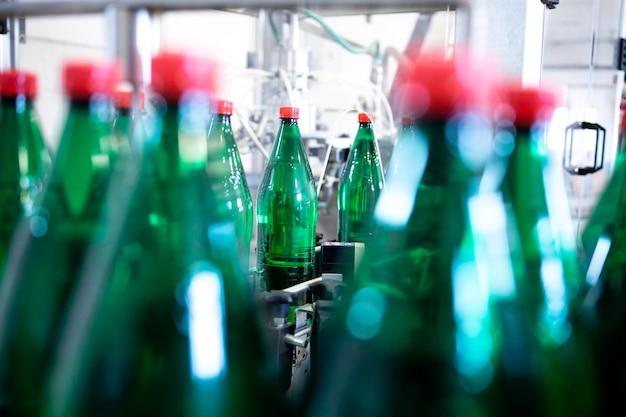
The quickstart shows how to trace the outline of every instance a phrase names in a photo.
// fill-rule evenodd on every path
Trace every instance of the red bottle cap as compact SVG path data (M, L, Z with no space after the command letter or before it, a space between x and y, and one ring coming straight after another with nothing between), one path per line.
M373 123L374 119L374 115L371 113L359 113L358 116L358 122L361 123Z
M217 114L224 115L232 115L233 111L233 104L231 101L225 100L218 100L215 106L215 111Z
M0 73L0 96L13 98L23 94L28 98L34 98L37 94L37 79L36 75L28 72L16 70L9 70Z
M455 51L455 58L445 61L443 53L427 53L413 54L409 51L406 59L398 68L397 85L391 93L391 99L397 103L401 111L415 116L419 119L425 116L431 119L446 119L458 112L475 111L486 113L491 113L498 103L496 84L497 77L492 65L484 59L480 60L476 56L460 51Z
M415 118L411 116L403 116L401 119L401 124L404 125L410 125L415 123Z
M151 86L152 90L164 97L166 101L178 101L185 91L194 90L213 95L216 90L218 83L218 63L202 57L177 53L161 53L152 58L152 79Z
M512 109L514 113L514 122L516 126L530 127L534 123L539 120L545 120L550 118L557 104L557 97L555 92L546 88L528 87L523 87L520 85L512 84L504 87L503 97L505 101Z
M298 119L299 117L299 108L297 107L292 107L286 106L284 107L280 107L280 118L293 119Z
M63 90L69 97L80 99L89 99L95 93L112 94L117 86L120 76L120 69L117 63L109 61L101 62L71 61L65 64L63 68Z
M116 89L114 94L115 104L116 107L122 109L132 109L132 103L133 91L129 89L123 88ZM145 101L145 95L142 90L139 94L139 102L140 108L144 109Z

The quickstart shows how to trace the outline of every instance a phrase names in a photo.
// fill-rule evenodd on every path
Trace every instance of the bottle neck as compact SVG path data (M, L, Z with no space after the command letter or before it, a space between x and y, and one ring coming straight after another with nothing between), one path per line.
M281 124L284 125L298 125L298 119L296 118L281 118Z
M230 115L220 114L213 114L210 119L208 129L208 135L209 143L219 142L228 149L236 148L236 145L231 125ZM211 147L208 153L211 153L211 149L216 149Z
M77 118L86 119L99 125L106 124L112 125L113 121L115 118L115 110L111 99L101 98L91 100L87 99L70 97L67 115L67 119Z
M208 126L209 133L209 137L216 138L216 135L219 136L218 140L224 140L224 136L230 134L232 131L231 124L230 115L220 114L212 114L210 117Z
M31 109L33 106L33 99L25 96L26 95L20 95L16 97L0 97L0 105L4 108L13 110L17 113L22 113L27 109Z
M514 131L515 139L515 146L513 149L513 153L519 153L522 149L535 152L537 155L544 156L546 155L546 146L543 127L540 123L532 126L517 126Z
M123 117L130 117L132 113L131 109L127 108L118 108L116 112L118 117L122 116Z
M176 175L175 171L183 172L196 171L205 167L207 155L206 118L202 116L208 114L202 109L194 109L189 107L192 105L180 105L169 103L162 116L161 123L161 132L159 146L163 160L167 160L168 170L174 170L169 174Z
M455 157L447 143L445 121L438 121L424 120L416 130L421 136L425 138L428 146L426 165L423 178L424 184L439 185L445 185L450 182L451 170L455 161Z
M296 161L309 163L306 159L306 154L297 122L298 119L283 118L276 137L272 150L271 159L276 161L291 162Z
M360 121L359 126L355 140L356 141L375 141L374 133L372 125L372 123L368 122L364 123Z
M515 131L516 129L516 142L523 141L530 141L531 139L531 128L526 126L516 126Z
M214 116L214 120L225 125L231 126L231 116L226 114L215 114Z

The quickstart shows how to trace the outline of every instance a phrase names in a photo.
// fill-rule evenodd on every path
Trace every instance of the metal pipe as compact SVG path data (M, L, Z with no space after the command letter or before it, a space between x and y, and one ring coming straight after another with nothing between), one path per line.
M298 337L291 334L286 334L284 337L284 342L290 345L298 347L305 348L308 346L308 337Z
M9 21L9 67L12 69L16 69L18 66L19 52L19 30L18 26L19 18L15 16L13 16L8 19Z
M323 277L319 277L295 285L284 289L283 291L295 294L301 293L308 290L313 287L323 282Z

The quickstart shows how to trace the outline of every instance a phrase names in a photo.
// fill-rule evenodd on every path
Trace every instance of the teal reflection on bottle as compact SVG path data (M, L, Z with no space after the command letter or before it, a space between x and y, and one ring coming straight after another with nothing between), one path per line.
M359 113L358 118L359 126L339 182L337 198L338 216L338 241L343 242L360 242L367 243L371 238L374 228L374 208L378 198L385 185L384 176L377 142L374 133L372 115L365 113Z
M34 108L34 101L37 95L37 79L34 74L15 70L0 73L0 194L2 198L0 205L0 264L4 263L14 229L22 217L31 215L39 199L50 172L51 160L50 152L42 136L37 115Z
M58 331L65 318L66 306L75 286L75 281L89 247L105 244L107 237L107 225L100 223L110 176L109 147L113 110L112 93L119 76L116 63L67 62L63 68L63 88L68 100L65 121L49 179L45 185L41 201L32 213L23 219L16 230L8 260L5 265L0 293L0 337L3 341L0 347L0 414L15 416L38 415L44 405L42 399L42 387L49 368L49 360L56 347Z
M264 279L267 290L282 289L313 278L318 207L317 194L313 177L298 126L299 110L294 107L280 107L280 126L258 190L257 205L257 270Z
M236 250L237 238L233 221L218 218L207 165L206 121L216 72L215 64L202 58L174 53L164 53L153 57L152 64L151 102L157 113L152 120L157 124L146 129L156 135L146 139L141 153L133 156L139 167L139 175L131 190L122 182L119 195L130 195L127 209L116 216L118 239L115 246L95 255L85 269L82 290L76 297L69 315L75 319L63 329L64 348L56 352L53 371L47 383L48 417L109 416L182 416L186 417L229 416L274 416L279 403L265 360L251 289ZM91 290L95 278L101 291Z
M208 128L208 152L207 169L212 180L212 186L213 192L219 195L220 205L219 210L224 213L225 218L230 218L234 220L237 231L240 255L245 269L249 268L249 256L254 218L252 201L239 151L234 138L231 122L231 117L233 110L232 102L225 100L218 100Z
M400 167L398 165L401 154L406 151L407 143L415 141L415 130L414 126L415 120L412 116L402 116L400 131L397 141L394 146L390 160L385 173L385 177L395 175Z

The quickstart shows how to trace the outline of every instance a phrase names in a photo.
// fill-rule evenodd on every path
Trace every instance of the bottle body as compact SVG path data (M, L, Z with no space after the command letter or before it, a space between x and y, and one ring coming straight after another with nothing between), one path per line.
M233 218L237 231L240 256L243 262L244 268L248 268L251 238L254 220L253 205L243 165L233 134L229 115L223 114L215 114L211 120L208 132L208 150L207 169L214 181L214 191L220 194L221 208L225 216Z
M15 228L22 217L31 215L42 192L44 184L50 174L51 156L40 130L38 120L33 107L32 99L21 96L20 100L14 97L4 97L0 99L0 128L3 138L0 144L0 167L0 183L2 199L0 206L0 263L3 263Z
M110 173L108 149L102 145L110 139L111 112L93 112L94 105L85 100L71 100L70 105L49 181L45 186L41 202L33 213L22 221L16 233L16 248L5 267L3 279L7 280L1 291L8 291L1 307L4 312L0 329L4 343L0 352L2 393L10 402L8 412L17 415L35 415L41 406L42 384L47 372L49 355L55 349L58 328L63 324L66 305L71 296L82 261L89 247L103 244L107 238L106 227L100 222Z
M296 119L282 119L269 161L265 169L259 188L257 203L257 270L265 278L267 290L282 289L313 278L317 214L317 195L312 174L300 135Z
M371 121L366 122L360 122L356 137L351 149L340 179L337 198L338 216L338 241L343 242L360 242L367 243L371 237L374 230L374 208L378 198L385 184L381 161Z

